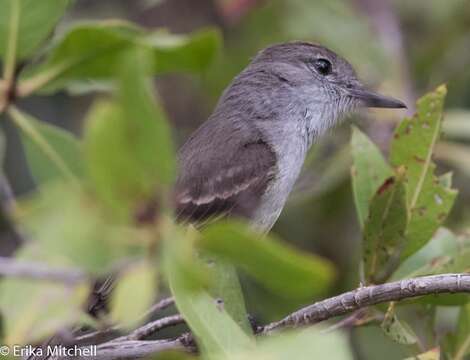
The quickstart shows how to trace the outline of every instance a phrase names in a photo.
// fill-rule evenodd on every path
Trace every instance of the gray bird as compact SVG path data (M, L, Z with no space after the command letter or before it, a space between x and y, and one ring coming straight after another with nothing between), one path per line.
M246 68L238 75L224 92L210 118L197 129L182 147L179 153L180 172L175 191L177 215L179 219L198 222L227 215L246 218L260 231L269 231L278 218L300 172L307 153L313 142L342 120L346 114L360 107L407 108L403 102L368 91L357 78L355 71L347 61L325 47L304 42L292 42L271 46L261 51Z

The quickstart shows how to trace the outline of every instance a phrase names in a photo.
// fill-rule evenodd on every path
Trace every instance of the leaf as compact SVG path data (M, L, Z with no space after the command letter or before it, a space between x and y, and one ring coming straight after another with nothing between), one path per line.
M440 354L440 350L439 348L435 348L431 350L426 352L412 357L408 357L405 359L403 360L440 360L441 358Z
M37 49L46 39L51 33L57 23L64 13L70 1L66 0L0 0L0 57L4 57L8 50L10 39L15 39L13 46L17 59L24 59L35 53Z
M445 228L440 228L429 242L417 252L403 262L393 276L392 280L395 280L420 276L444 273L442 267L449 262L449 260L459 255L460 249L460 245L456 236L449 230Z
M87 80L94 80L99 81L113 78L121 55L132 48L138 47L149 51L153 60L148 74L157 74L165 72L180 71L199 72L206 68L214 58L220 45L220 34L214 30L201 30L190 35L174 35L161 31L148 33L135 25L121 21L83 23L72 28L60 39L56 42L43 63L30 70L28 76L19 84L20 94L29 94L47 85L47 90L56 91L76 81Z
M126 256L135 256L142 253L148 243L143 241L139 242L139 234L136 230L114 225L108 222L104 212L89 195L80 191L75 187L58 183L54 183L43 187L29 198L23 199L19 202L20 210L17 219L19 223L33 240L28 244L28 249L31 253L31 258L38 259L52 264L77 266L96 274L102 274L110 270L112 264Z
M409 345L417 343L418 339L416 335L407 323L399 320L394 310L394 303L391 303L388 309L384 319L381 325L381 327L385 334L387 335L396 342L400 344Z
M163 112L154 100L146 74L149 64L146 53L135 51L124 55L120 71L119 105L115 102L99 102L90 112L85 133L85 146L90 176L99 197L124 219L128 220L148 208L154 213L166 202L165 196L175 176L175 159L170 131ZM157 214L150 214L152 218Z
M364 242L363 246L364 270L365 276L368 282L377 283L383 282L397 265L401 250L405 243L405 234L407 222L406 200L405 187L401 174L386 180L376 193L372 199L369 211L369 215L364 226Z
M334 277L334 271L332 266L329 262L314 255L303 253L283 244L275 238L260 239L260 235L250 230L243 223L221 221L210 225L204 228L201 233L202 235L198 243L201 248L229 262L238 266L277 294L302 299L309 299L326 291Z
M247 334L251 334L252 330L248 320L248 316L243 295L242 290L236 269L233 265L226 263L219 259L211 259L209 263L210 277L211 281L208 291L213 298L223 300L224 308L225 310L243 331Z
M246 352L239 351L224 358L224 360L257 359L281 360L288 359L302 360L321 359L348 360L354 359L347 337L345 334L338 331L334 332L323 332L316 328L310 328L310 329L285 332L260 339L256 349Z
M147 262L143 262L135 264L124 272L119 278L112 294L111 303L111 316L115 323L127 327L131 327L137 324L144 314L149 308L156 297L156 293L157 289L155 268Z
M4 343L11 345L18 344L30 344L35 342L79 321L83 315L81 310L89 294L89 288L87 284L68 286L52 283L21 279L7 278L0 282L0 309L2 313L2 323L5 333Z
M223 303L212 297L200 287L193 286L191 274L188 278L187 266L193 262L181 262L181 255L191 256L188 252L188 244L185 238L178 232L171 231L166 234L165 241L164 261L167 278L178 309L185 319L201 346L204 353L210 357L219 358L233 352L252 348L254 343L227 313Z
M433 151L441 133L441 124L444 99L447 92L445 86L441 86L418 101L417 106L417 114L412 118L405 119L396 129L391 147L391 161L394 166L406 168L407 196L407 204L409 215L409 222L406 234L407 244L400 257L404 259L410 256L426 244L448 215L456 196L456 192L441 184L434 174L435 166L432 162Z
M155 181L163 185L171 185L175 177L176 167L171 131L161 107L155 101L151 83L146 74L151 65L149 54L141 51L133 51L125 54L119 73L120 77L119 102L123 108L128 124L128 141L134 149L126 149L134 152L134 159L141 168L142 176L150 178L148 187L150 191L154 191Z
M12 106L9 110L10 116L14 123L21 131L21 138L25 148L27 159L34 177L40 183L44 183L52 180L65 179L75 183L83 177L84 167L81 150L81 146L75 138L69 133L54 126L43 123L24 113Z
M38 120L29 115L21 114L25 126L21 126L21 139L24 146L29 167L34 178L38 184L43 184L50 181L71 178L76 179L80 179L84 178L85 168L81 145L77 139L70 133L57 127Z
M355 203L359 219L360 226L364 226L368 213L370 201L381 184L388 178L394 174L383 157L380 151L370 139L357 128L353 127L351 144L353 157L352 182Z
M459 314L456 336L455 353L453 360L464 360L469 353L470 355L470 304L465 304L467 305L461 307Z

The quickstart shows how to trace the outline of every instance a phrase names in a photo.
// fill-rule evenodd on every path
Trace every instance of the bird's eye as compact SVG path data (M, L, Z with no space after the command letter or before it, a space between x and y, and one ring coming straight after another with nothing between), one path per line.
M330 61L326 59L322 58L321 58L314 60L313 64L315 68L320 74L325 76L331 74L332 72L332 65Z

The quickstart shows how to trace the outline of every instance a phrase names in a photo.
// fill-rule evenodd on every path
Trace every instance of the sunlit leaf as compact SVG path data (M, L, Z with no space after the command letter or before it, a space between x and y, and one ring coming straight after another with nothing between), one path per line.
M392 176L393 172L383 157L380 151L370 139L357 128L353 126L351 145L353 157L352 182L355 204L361 226L363 226L369 211L369 207L370 201L379 187L388 177Z
M17 58L23 59L33 54L36 50L52 32L55 26L65 11L70 1L66 0L0 0L0 57L5 56L8 47L9 39L16 39L15 45Z
M407 206L409 210L409 222L406 234L407 240L406 246L402 253L402 259L406 258L416 252L430 240L432 236L446 218L453 204L457 192L441 185L435 175L435 166L432 161L433 151L441 133L441 125L444 100L447 91L444 85L417 101L417 114L412 118L405 119L396 130L391 147L391 163L397 167L403 166L406 170L407 194Z
M219 222L208 226L202 230L202 234L199 244L201 248L226 260L238 266L256 279L265 286L280 295L288 294L289 297L308 299L324 292L331 283L334 277L334 271L332 266L329 262L314 255L300 252L272 237L263 238L258 234L248 229L245 224L234 222Z
M76 187L57 184L52 184L41 188L41 191L26 199L22 200L19 204L20 209L18 217L18 222L33 240L28 245L34 252L34 259L59 264L64 264L81 267L94 273L102 274L110 270L110 265L126 256L134 256L141 253L146 244L144 241L139 242L138 231L121 226L115 226L108 222L103 211L88 194L79 191Z
M363 245L364 271L366 279L370 282L382 282L391 272L398 263L400 252L406 242L405 239L405 234L407 223L406 201L405 186L400 174L386 180L376 193L372 199L370 207L369 214L364 226L364 243Z
M439 348L436 348L421 354L413 356L414 357L409 357L403 360L439 360L441 359L440 350Z
M82 316L82 307L87 298L89 291L87 284L66 286L62 284L58 284L11 278L2 280L0 284L0 306L5 334L4 343L11 345L16 344L30 344L56 332L79 321Z
M121 274L113 291L111 301L111 318L118 324L128 327L135 325L138 321L142 319L143 314L149 309L153 301L156 297L156 291L157 289L155 268L147 262L143 262L134 265Z

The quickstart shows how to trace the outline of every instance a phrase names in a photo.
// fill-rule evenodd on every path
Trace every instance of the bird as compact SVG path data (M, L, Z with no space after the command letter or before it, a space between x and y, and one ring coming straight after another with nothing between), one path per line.
M202 224L223 217L234 217L248 220L252 226L262 232L268 232L276 222L300 173L308 151L314 142L357 109L366 107L387 108L407 108L402 101L368 90L358 78L355 71L349 62L326 47L308 42L295 41L273 45L260 51L243 71L237 75L221 96L211 116L185 142L178 153L179 172L174 191L176 216L179 220Z
M220 98L211 116L191 135L178 152L178 175L173 191L173 199L176 219L180 222L189 222L199 227L217 219L229 217L247 220L254 229L262 233L268 233L278 218L299 175L309 148L328 130L341 122L350 113L362 107L395 108L407 108L402 101L370 91L359 81L353 68L345 59L323 46L306 42L295 41L270 46L260 51L243 71L233 79ZM94 316L106 309L107 300L115 282L110 276L104 283L98 282L89 301L88 312Z

